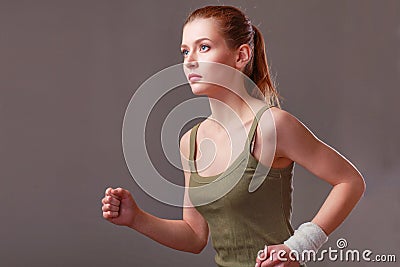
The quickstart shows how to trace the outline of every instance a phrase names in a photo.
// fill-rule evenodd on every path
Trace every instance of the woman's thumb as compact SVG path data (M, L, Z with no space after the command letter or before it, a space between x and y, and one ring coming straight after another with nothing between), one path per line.
M111 189L111 194L112 194L120 198L125 198L129 195L129 191L126 190L122 188Z

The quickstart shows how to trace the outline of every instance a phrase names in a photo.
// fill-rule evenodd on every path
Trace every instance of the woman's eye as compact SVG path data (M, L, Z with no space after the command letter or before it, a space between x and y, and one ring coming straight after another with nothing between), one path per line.
M200 50L203 51L207 51L210 47L207 45L203 44L200 46ZM183 49L182 51L181 49L181 53L183 56L187 56L189 52L187 49Z
M201 50L204 51L206 47L207 48L211 48L207 45L203 44L201 46Z
M184 56L186 56L188 52L188 50L184 49L182 51L181 49L181 54Z

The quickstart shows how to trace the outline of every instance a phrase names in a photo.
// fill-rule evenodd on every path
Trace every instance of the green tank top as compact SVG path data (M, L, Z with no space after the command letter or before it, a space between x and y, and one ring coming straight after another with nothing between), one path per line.
M249 131L244 150L226 171L217 175L204 177L198 174L195 164L197 130L201 122L195 125L192 129L190 137L190 152L189 159L191 172L188 191L191 202L208 223L210 231L212 244L216 252L215 261L218 267L254 267L258 251L263 249L265 245L281 244L294 233L291 223L292 205L292 180L295 162L284 168L270 168L263 165L252 154L250 148L260 116L270 106L265 106L258 111ZM261 185L254 191L249 189L251 179L260 181ZM227 192L225 195L220 192Z

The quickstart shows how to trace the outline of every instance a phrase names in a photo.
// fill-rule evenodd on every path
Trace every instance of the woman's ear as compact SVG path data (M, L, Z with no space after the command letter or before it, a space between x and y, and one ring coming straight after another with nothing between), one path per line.
M251 54L252 52L250 46L247 44L242 44L237 50L236 65L237 69L243 70L243 68L247 65L251 58Z

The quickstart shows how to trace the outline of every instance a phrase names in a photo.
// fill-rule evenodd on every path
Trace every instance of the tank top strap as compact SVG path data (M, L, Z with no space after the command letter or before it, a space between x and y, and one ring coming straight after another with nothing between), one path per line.
M266 110L273 106L274 105L267 105L263 107L257 112L257 113L254 120L253 121L250 129L248 135L247 140L247 144L245 145L250 145L254 136L258 123L259 120L261 116L264 112Z
M192 128L190 136L190 146L189 161L189 165L192 171L195 171L194 162L194 158L196 150L196 137L198 128L201 122L200 122L193 126Z

